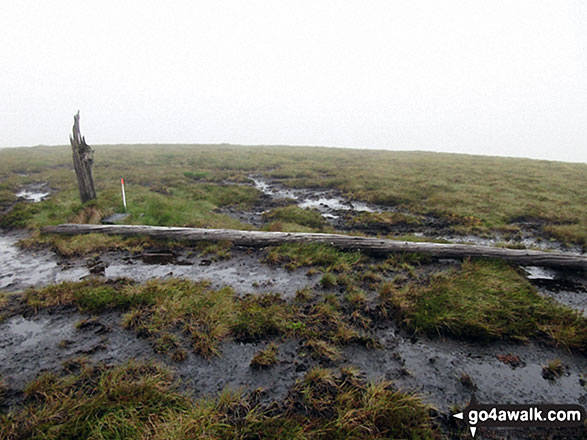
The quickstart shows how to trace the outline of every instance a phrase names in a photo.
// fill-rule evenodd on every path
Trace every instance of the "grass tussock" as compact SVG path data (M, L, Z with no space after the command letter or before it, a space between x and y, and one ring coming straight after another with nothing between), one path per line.
M223 390L218 396L191 401L178 392L168 371L152 363L130 362L116 367L100 365L94 366L81 361L72 363L62 374L44 373L26 388L26 398L22 407L12 412L0 415L0 437L4 439L39 438L54 440L65 438L108 438L174 440L193 438L228 440L237 439L350 439L438 439L440 435L429 415L429 408L421 403L417 396L396 391L390 382L366 383L359 373L351 368L343 368L339 374L323 369L313 369L294 385L286 399L268 406L261 405L257 393L246 394L228 389Z
M291 319L292 311L284 301L276 294L263 294L261 295L249 295L239 302L238 309L231 328L232 335L239 341L246 342L251 342L272 336L279 335L285 332L288 323Z
M210 257L211 255L213 261L231 259L231 253L232 243L228 241L222 241L212 242L202 241L197 243L197 248L201 255L202 256Z
M116 282L103 282L93 278L78 282L71 282L67 281L57 284L38 289L30 289L25 292L25 300L27 305L35 309L67 305L76 305L82 312L98 313L108 309L121 308L127 308L133 305L141 304L147 298L121 294L119 293L127 289L121 289L122 284L123 286L132 283L127 280L120 280Z
M339 348L333 345L326 341L318 339L309 339L304 345L305 348L309 350L311 354L315 359L326 362L333 362L341 358L341 352Z
M266 348L261 350L255 354L251 361L250 366L253 368L267 368L272 366L278 363L278 345L275 343L270 343Z
M383 231L390 230L394 227L400 226L415 227L422 225L422 220L417 216L409 214L396 212L362 212L359 214L349 218L349 226L355 229L364 230L374 230Z
M294 318L299 324L292 333L306 341L307 346L317 359L332 361L338 358L338 347L344 345L355 343L363 345L369 348L375 348L379 345L374 338L364 331L357 328L352 313L345 313L338 304L331 302L327 296L323 301L304 307Z
M343 368L340 375L335 375L332 371L319 368L315 368L307 373L303 380L297 383L290 395L290 405L296 405L298 414L307 417L308 432L313 434L309 438L354 439L362 439L366 438L379 439L389 438L400 439L434 439L437 435L430 425L429 408L421 404L417 396L396 391L390 382L383 382L367 385L354 368Z
M68 236L53 234L40 234L37 230L29 237L19 241L19 247L26 249L34 249L44 247L48 247L54 250L58 254L64 257L75 257L93 255L109 250L123 249L134 253L143 251L144 249L155 245L155 241L147 237L123 237L119 236L94 233L80 235Z
M582 351L587 350L587 321L580 313L538 294L533 286L513 268L503 261L465 261L460 269L447 271L433 276L423 285L413 282L397 288L388 284L381 293L382 300L391 301L399 311L403 323L415 332L432 334L445 333L455 336L484 340L501 339L527 340L532 337L545 337L567 348Z
M547 365L543 366L542 371L542 375L545 379L550 380L554 380L562 376L564 372L564 365L560 359L555 359L550 361L549 361Z
M204 357L209 357L219 354L218 344L231 333L231 327L237 312L233 291L228 287L216 290L210 288L209 282L193 282L185 280L172 279L163 281L150 281L140 286L132 286L125 290L125 294L131 298L142 298L139 303L123 316L123 325L154 341L157 350L163 352L171 350L171 356L182 358L182 350L172 332L178 330L189 337L193 350Z
M295 205L290 205L288 206L275 208L270 211L263 214L263 219L270 221L278 221L285 223L294 224L316 229L322 228L325 224L324 220L320 212L314 209L305 209Z
M277 264L285 266L287 269L292 270L305 266L317 267L325 271L345 272L360 265L364 260L363 255L359 252L345 252L325 244L286 243L272 249L268 255L266 261L271 264Z

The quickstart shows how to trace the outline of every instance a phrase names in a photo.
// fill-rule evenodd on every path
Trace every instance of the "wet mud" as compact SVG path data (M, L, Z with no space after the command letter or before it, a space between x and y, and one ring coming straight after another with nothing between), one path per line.
M82 260L72 264L60 259L52 252L48 250L40 250L32 252L19 249L16 242L25 237L25 233L17 232L0 232L0 290L12 291L24 289L31 286L44 285L66 281L77 281L88 275L88 270L84 267Z
M175 373L184 392L195 398L212 395L226 387L239 388L248 391L263 389L263 400L267 402L285 398L289 388L311 368L320 364L306 353L302 344L295 340L275 340L279 346L278 365L264 370L250 367L253 356L270 342L246 343L227 341L220 345L221 355L208 360L190 351L184 361L174 362L167 356L155 353L150 342L121 327L122 313L110 312L93 317L68 307L16 315L0 323L0 375L8 386L2 406L6 409L22 403L24 387L39 374L48 371L60 371L69 360L82 357L91 362L118 364L131 359L154 360L168 365ZM388 379L402 390L417 393L441 413L448 414L456 407L465 407L474 394L483 403L585 403L587 399L586 379L587 359L583 356L573 356L561 348L546 346L534 342L526 344L499 343L486 345L451 340L422 338L415 341L391 323L375 333L382 348L370 349L357 345L344 346L341 359L321 365L334 368L346 365L356 366L371 380ZM544 379L542 368L554 359L560 359L564 366L564 375L553 380ZM513 364L503 361L512 356L519 362Z
M7 386L4 401L0 403L6 409L22 402L24 387L42 372L56 372L61 370L68 361L81 357L94 363L120 364L132 359L141 360L155 360L169 366L175 373L185 394L195 398L212 395L226 387L235 389L254 390L261 388L266 390L264 397L267 401L284 398L290 386L302 375L306 368L297 368L298 364L296 352L298 345L296 341L288 341L280 344L279 364L271 369L255 369L250 367L250 362L256 352L265 347L266 343L240 343L228 341L220 345L221 355L209 360L190 352L183 362L172 362L168 356L155 353L150 342L121 326L122 314L117 312L104 313L95 317L77 312L74 308L48 310L26 316L19 315L10 318L0 324L0 374Z
M579 271L564 271L551 268L544 268L532 266L527 266L522 268L530 281L542 295L550 297L558 302L574 309L582 312L583 316L587 316L587 280L584 273Z
M391 379L401 389L418 392L423 398L443 412L447 412L456 405L464 408L474 394L482 403L574 403L585 404L587 400L587 389L582 385L587 369L587 359L583 356L573 356L561 348L546 346L533 342L527 344L495 343L486 345L440 338L435 339L421 338L415 341L400 334L394 329L384 329L377 335L385 348L375 351L366 351L355 348L346 350L353 363L370 377ZM560 359L565 367L564 375L552 382L542 376L542 368L554 359ZM508 354L519 358L519 366L515 367L497 358L507 359Z
M49 250L41 250L33 252L19 249L16 243L25 236L21 233L0 233L0 289L7 291L17 291L33 286L47 285L64 281L78 281L93 275L113 279L125 277L141 282L155 278L183 278L195 281L209 280L214 288L230 286L239 294L272 292L279 293L287 299L293 297L297 290L317 283L319 275L308 275L306 269L290 271L263 263L266 251L233 248L229 259L214 262L214 256L200 255L187 249L175 254L169 251L147 252L135 255L122 251L108 252L98 257L68 259L59 257Z

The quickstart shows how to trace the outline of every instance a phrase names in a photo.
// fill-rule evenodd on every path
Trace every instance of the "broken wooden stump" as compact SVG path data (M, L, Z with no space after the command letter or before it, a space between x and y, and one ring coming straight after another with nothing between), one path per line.
M81 201L84 203L96 199L96 194L92 172L93 158L93 151L91 147L85 143L85 139L80 132L79 121L80 115L78 111L74 118L74 123L72 133L70 136L70 142L72 147L74 167L76 173Z
M501 248L473 245L399 241L369 237L316 233L296 233L193 228L179 227L167 227L136 225L102 225L80 224L64 224L56 226L49 226L42 229L43 232L69 235L97 233L126 236L147 236L155 238L194 241L210 240L215 241L229 241L236 245L256 247L262 247L290 242L317 243L329 244L339 248L365 251L375 253L390 253L394 252L419 253L441 258L497 258L524 265L578 269L587 270L587 256L561 253Z

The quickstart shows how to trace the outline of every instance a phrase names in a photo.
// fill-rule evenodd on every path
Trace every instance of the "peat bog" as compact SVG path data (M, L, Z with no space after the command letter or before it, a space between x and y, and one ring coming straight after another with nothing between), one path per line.
M512 266L498 261L433 259L417 255L376 256L337 250L326 245L289 245L260 249L239 248L227 243L194 244L101 236L63 237L39 234L41 226L66 222L93 223L120 209L115 176L123 175L128 183L129 223L142 224L349 233L428 241L456 241L583 253L585 246L585 165L535 161L417 153L356 152L332 149L219 146L108 146L95 148L98 201L83 205L78 203L67 148L41 146L30 161L23 150L0 151L0 425L2 438L86 438L183 438L207 435L211 438L462 438L468 434L450 415L473 397L485 403L586 403L587 280L583 272ZM534 432L480 431L481 438L539 438L584 435L585 431Z

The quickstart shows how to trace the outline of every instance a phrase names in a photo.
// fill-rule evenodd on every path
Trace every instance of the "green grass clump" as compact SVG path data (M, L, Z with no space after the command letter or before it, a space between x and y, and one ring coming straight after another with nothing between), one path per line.
M203 256L211 256L213 261L220 260L231 259L231 253L232 243L228 241L216 241L218 242L200 241L196 246L202 257Z
M424 285L409 283L405 287L396 289L391 295L386 291L385 295L399 310L403 323L416 332L432 334L437 333L447 333L455 336L487 340L506 338L520 340L526 340L531 337L545 336L566 347L583 351L587 350L587 320L579 313L537 293L534 287L512 267L501 261L465 261L459 270L451 270L435 275Z
M245 342L257 341L263 338L280 334L284 332L291 317L291 312L283 300L276 294L264 294L260 295L249 295L239 302L235 319L231 327L231 333L237 340Z
M325 289L329 289L337 286L337 277L333 274L329 272L326 272L321 278L319 282L320 282L321 287Z
M349 225L354 228L361 229L373 229L384 230L393 228L395 226L407 226L416 227L422 225L422 221L416 216L408 214L396 212L362 212L355 216L352 216L349 220Z
M272 366L278 363L278 346L274 343L270 343L265 349L261 350L255 354L251 361L250 366L253 368L267 368Z
M194 351L205 357L210 357L219 354L218 344L229 335L236 315L236 306L233 289L227 287L217 290L210 289L208 282L194 282L176 279L161 281L150 281L145 284L128 288L124 294L132 298L135 297L149 299L140 306L132 308L123 318L123 325L155 341L160 351L166 346L156 342L171 338L170 334L177 330L189 337ZM180 354L174 351L170 355L175 356ZM178 348L175 344L172 348Z
M4 206L8 206L16 201L17 199L14 193L7 189L1 185L0 186L0 207Z
M183 173L186 178L193 180L200 180L205 179L208 177L208 173L206 172L192 172L188 171Z
M350 439L385 439L389 438L400 439L434 439L437 435L430 423L429 408L421 403L417 396L396 391L390 382L366 384L357 371L351 368L343 368L339 377L331 371L319 367L309 371L303 379L297 383L291 394L290 402L300 407L298 415L309 418L306 423L309 428L309 438Z
M275 208L268 212L263 214L264 219L272 221L279 221L287 223L291 223L312 228L319 229L325 225L324 221L320 212L314 209L305 209L295 205L290 205L288 206Z
M19 228L25 228L29 226L29 221L33 216L41 211L42 207L38 204L33 204L25 202L18 202L7 212L0 216L0 228L10 229Z
M335 271L340 272L349 271L354 267L362 263L364 258L360 252L345 252L325 244L319 244L285 243L271 250L266 260L269 264L280 264L291 270L304 266L311 266L320 268L326 271Z
M141 303L146 300L144 298L134 297L120 293L120 287L110 282L103 282L92 278L79 282L71 282L67 281L57 284L38 289L30 289L25 292L25 299L28 305L36 309L46 307L50 307L62 305L77 305L80 310L86 312L100 312L107 309L120 308L127 308L131 305Z

